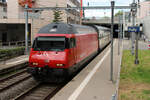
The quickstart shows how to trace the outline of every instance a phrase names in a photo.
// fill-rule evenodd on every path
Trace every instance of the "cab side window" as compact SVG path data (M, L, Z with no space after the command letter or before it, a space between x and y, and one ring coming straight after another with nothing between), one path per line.
M76 46L76 42L75 38L70 38L70 48L72 48Z

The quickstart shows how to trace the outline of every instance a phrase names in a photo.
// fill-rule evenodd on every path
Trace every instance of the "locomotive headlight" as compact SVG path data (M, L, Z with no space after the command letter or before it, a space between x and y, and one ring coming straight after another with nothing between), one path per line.
M39 64L37 63L33 63L31 64L37 66Z
M61 67L65 65L63 64L56 64L57 67Z

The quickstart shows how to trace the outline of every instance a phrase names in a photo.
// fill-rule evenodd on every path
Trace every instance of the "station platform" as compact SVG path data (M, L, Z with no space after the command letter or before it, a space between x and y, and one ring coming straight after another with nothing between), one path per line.
M19 56L5 61L0 62L0 72L4 71L5 70L10 69L14 67L22 65L28 63L28 60L29 56L27 55L21 55L23 56Z
M122 55L122 49L123 47L121 41L120 44L120 54L118 54L118 40L114 40L114 52L113 50L114 55L113 74L113 81L110 81L110 56L111 52L110 49L110 45L102 52L89 64L74 78L51 99L52 100L115 100L111 98L117 92L119 81L119 77Z

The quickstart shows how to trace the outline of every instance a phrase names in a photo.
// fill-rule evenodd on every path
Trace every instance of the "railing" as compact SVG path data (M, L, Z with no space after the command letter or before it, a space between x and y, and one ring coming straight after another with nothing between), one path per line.
M71 10L66 10L67 12L75 16L80 16L80 12L74 9L69 9ZM71 8L71 6L67 4L67 8Z
M80 16L80 13L78 11L74 10L67 10L67 12L75 16Z
M39 19L41 16L40 12L35 13L33 12L29 12L28 15L29 18ZM19 14L19 18L24 19L25 19L25 14L26 13L22 12L20 13Z
M80 4L78 0L69 0L73 3L78 7L80 7Z
M5 46L9 47L14 46L14 47L21 46L25 46L25 41L14 41L12 42L0 42L0 47L5 47ZM31 41L28 41L29 47L31 45Z

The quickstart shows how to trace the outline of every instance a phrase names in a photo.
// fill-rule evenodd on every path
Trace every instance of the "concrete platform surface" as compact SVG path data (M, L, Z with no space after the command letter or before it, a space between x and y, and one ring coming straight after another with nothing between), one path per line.
M122 55L122 46L120 46L121 53L119 56L118 53L118 42L119 41L115 40L114 45L114 65L113 63L114 69L113 73L114 77L113 76L114 82L110 81L110 45L100 54L88 65L87 65L85 69L84 69L74 78L73 78L71 82L70 82L55 95L51 100L112 100L112 95L116 93L116 89L118 88L118 79L121 62Z
M0 70L9 68L16 65L21 64L28 62L28 60L29 56L27 55L24 55L17 57L4 61L0 62Z

